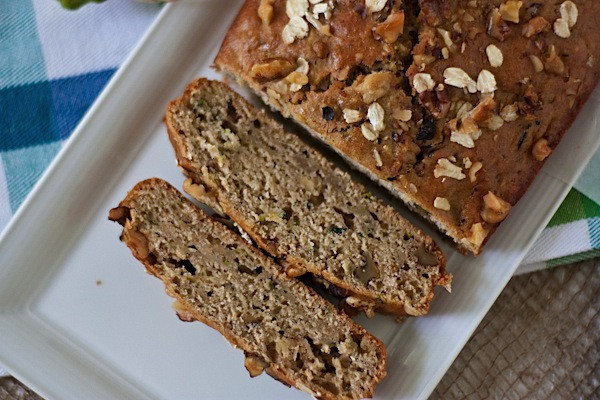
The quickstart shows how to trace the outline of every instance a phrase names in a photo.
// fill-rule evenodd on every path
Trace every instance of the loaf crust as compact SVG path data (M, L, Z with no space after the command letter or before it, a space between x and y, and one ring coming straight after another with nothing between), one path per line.
M258 110L223 83L199 79L190 84L181 98L175 100L168 106L165 120L178 163L188 178L183 188L194 197L221 210L241 227L262 248L279 259L291 277L309 272L324 279L348 295L347 302L371 315L373 309L397 315L423 315L428 311L437 284L449 288L451 276L445 273L445 258L432 239L403 219L395 211L370 195L368 191L294 135L283 131L282 126ZM305 247L311 245L315 247L309 251Z
M333 3L330 20L319 19L331 27L330 37L309 26L307 37L298 37L289 45L283 41L282 31L291 20L286 13L286 1L274 1L272 18L268 24L257 15L261 0L247 0L232 25L215 60L218 69L256 91L268 105L305 126L309 132L329 144L358 168L376 180L451 237L460 249L478 254L489 237L528 188L547 157L556 146L596 85L600 76L600 41L594 40L600 13L600 3L593 0L558 1L448 0L426 0L417 1L389 2L379 11L369 13L364 6L380 2L346 0ZM266 78L256 74L257 67L275 59L297 66L308 63L308 82L295 92L290 84L298 75ZM405 14L404 30L395 42L379 34L381 25L397 12ZM473 91L448 85L444 72L450 67L464 71L475 86ZM361 126L373 122L367 111L374 102L383 110L383 123L375 133ZM493 68L486 53L491 44L503 54L503 63ZM474 117L465 124L462 117L492 94ZM493 85L488 74L483 76L480 91L476 82L482 70L487 70L496 79ZM345 109L357 111L356 118L345 118ZM413 63L406 55L406 47L414 56Z
M386 354L383 343L356 324L347 316L302 283L288 276L269 258L221 224L213 220L165 181L153 178L138 183L118 206L110 211L108 218L124 226L121 238L149 273L164 281L167 293L175 299L174 308L182 321L200 321L217 330L235 347L243 350L246 355L246 367L253 378L264 370L276 379L305 391L319 399L355 399L372 397L376 385L384 378ZM284 358L286 347L279 348L279 341L291 347L308 340L316 354L324 355L317 349L325 336L357 341L363 355L355 354L346 368L334 360L329 367L334 369L333 376L343 376L345 370L350 371L354 362L364 364L363 383L349 382L350 387L333 389L327 382L335 382L330 370L312 380L303 379L302 369L291 367ZM261 285L283 291L288 305L276 303L276 297L266 305L239 294L253 307L239 311L243 314L238 317L227 314L232 306L228 304L230 297L218 293L234 280L241 280L240 268L256 277L249 280L244 286L254 285L253 293L261 293ZM261 310L265 307L269 318L275 307L304 310L302 321L316 329L311 330L300 326L284 328L306 336L299 338L275 331L284 327L268 328ZM337 356L343 358L354 350L344 347ZM271 349L264 343L267 339L276 341ZM225 273L228 279L212 279L220 273ZM251 260L253 265L245 266L238 263ZM311 360L299 354L295 355L304 361ZM354 386L364 389L360 391L349 391ZM324 350L333 354L331 345ZM219 260L233 259L235 254L235 261L225 262ZM327 325L327 332L321 331ZM192 244L190 238L197 239ZM254 318L262 318L262 323ZM244 319L247 313L251 318Z

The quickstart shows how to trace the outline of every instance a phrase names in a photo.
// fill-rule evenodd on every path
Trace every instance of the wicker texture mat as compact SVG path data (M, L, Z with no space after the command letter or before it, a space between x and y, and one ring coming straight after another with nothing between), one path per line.
M600 399L600 259L575 265L529 274L512 279L434 392L432 399Z
M432 395L432 399L600 399L600 258L575 265L537 272L512 279ZM0 379L0 400L36 400L41 399L13 378Z

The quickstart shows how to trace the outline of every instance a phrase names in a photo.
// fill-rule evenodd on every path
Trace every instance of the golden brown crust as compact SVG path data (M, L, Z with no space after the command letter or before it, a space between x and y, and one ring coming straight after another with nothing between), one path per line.
M520 22L502 21L499 28L488 29L491 12L501 6L506 19L513 19L511 8L519 2L500 0L420 0L421 12L418 24L414 21L417 11L410 8L411 2L403 2L407 21L405 32L419 28L419 41L401 39L390 46L371 31L390 13L388 9L365 16L355 11L356 1L337 2L329 23L333 26L355 23L351 36L324 37L310 27L308 37L287 45L280 42L282 27L288 22L283 1L275 4L273 21L267 28L255 17L258 0L248 0L231 27L215 60L217 68L255 90L271 107L296 120L402 199L410 207L435 223L439 229L452 237L460 248L477 254L499 224L495 217L488 221L482 216L484 196L491 192L512 206L517 203L536 176L549 152L554 149L596 85L600 76L600 42L593 39L599 22L600 3L593 0L574 0L579 15L567 38L558 35L554 26L561 14L562 0L539 2L532 0L523 1L518 12ZM444 70L449 67L462 68L476 82L482 68L494 74L498 89L494 93L494 106L479 115L481 132L472 148L451 140L452 123L462 100L474 108L484 97L480 90L470 93L444 85ZM291 94L285 80L257 81L248 73L254 64L280 57L292 62L302 58L308 62L310 82ZM376 135L362 133L361 124L367 121L367 110L373 101L360 95L360 87L371 72L391 71L390 90L376 100L385 112L384 129ZM352 55L386 47L398 49L406 45L413 50L414 64L409 68L405 58L380 53L374 62L354 61L350 78L336 79L345 72L330 62L338 58L348 61ZM504 65L491 67L486 50L491 43L504 53ZM435 172L440 159L445 159L461 172L453 177ZM316 40L332 46L333 51L324 55L311 51ZM518 119L500 117L502 108L516 103ZM343 109L357 110L360 122L347 123L343 116ZM397 121L392 113L412 110L410 121ZM414 82L418 73L427 74L432 81ZM455 130L467 123L454 122Z
M146 188L159 186L163 190L178 194L177 190L163 180L156 178L151 178L137 183L128 193L126 197L113 209L109 213L109 218L123 225L122 239L131 250L133 255L143 264L148 272L163 281L167 294L176 300L178 313L186 316L181 320L188 320L192 319L202 322L221 333L235 348L241 348L246 354L252 350L229 330L201 314L198 309L188 305L187 300L178 294L174 287L174 283L165 276L159 273L153 266L152 256L147 252L140 249L139 243L131 240L132 232L138 233L131 229L131 221L123 216L123 209L130 209L138 193ZM368 397L372 397L375 387L386 375L386 349L381 341L367 332L364 328L356 324L344 313L338 310L308 287L305 288L315 300L328 307L356 334L367 336L375 343L381 356L381 363L375 373ZM241 246L247 246L258 257L262 259L265 265L270 265L272 270L279 279L292 280L276 264L257 249L251 246L240 237L230 231L223 225L215 221L184 197L183 199L196 210L200 220L207 224L212 224L215 229L221 230L222 234L231 236ZM271 363L268 368L276 377L292 386L297 387L297 383L275 364ZM339 398L325 393L321 398L329 400L335 400Z
M304 259L280 253L275 244L266 239L256 231L254 223L228 201L226 194L221 192L215 185L211 183L210 177L199 173L188 157L188 149L183 145L175 123L176 109L182 104L188 103L192 92L204 85L217 85L227 90L231 90L226 84L201 78L189 84L182 96L169 104L165 120L170 140L175 150L179 166L183 168L185 174L190 177L184 185L184 190L198 200L209 204L217 203L217 207L227 215L246 232L257 245L279 260L290 277L295 277L307 272L323 278L334 285L347 291L350 295L370 304L379 311L390 314L419 316L427 313L433 296L433 287L437 285L444 286L449 290L452 277L445 270L445 255L433 240L416 227L412 227L412 233L430 250L437 260L439 267L440 279L434 283L428 296L418 308L399 300L392 299L384 301L366 288L352 286L332 273L322 269ZM397 218L397 213L391 206L383 205L383 212L388 214L385 218ZM316 157L321 157L313 148L306 149ZM190 187L203 187L205 190L190 190ZM250 104L243 100L248 108L255 108Z

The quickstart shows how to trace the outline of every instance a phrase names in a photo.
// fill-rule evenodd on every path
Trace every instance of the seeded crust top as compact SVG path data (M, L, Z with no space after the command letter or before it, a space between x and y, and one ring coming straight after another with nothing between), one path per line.
M595 39L600 11L600 2L592 0L559 1L447 0L394 1L376 0L305 1L247 0L229 31L214 64L222 71L251 86L271 106L304 125L312 133L329 144L453 238L460 248L478 254L487 239L523 194L576 115L600 78L600 42Z

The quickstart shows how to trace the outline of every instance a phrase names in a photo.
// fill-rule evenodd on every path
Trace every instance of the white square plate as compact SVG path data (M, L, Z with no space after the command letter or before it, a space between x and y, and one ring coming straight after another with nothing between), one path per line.
M0 239L0 361L9 371L46 397L60 399L206 398L213 399L304 399L308 396L264 376L251 380L243 366L242 352L230 348L217 332L199 323L181 323L177 318L159 280L145 275L142 267L118 239L121 227L107 220L108 210L119 202L138 180L158 176L180 187L183 180L161 121L167 102L181 93L187 83L197 76L218 77L209 68L225 32L240 6L241 0L229 2L209 1L199 4L179 3L167 6L137 48L97 100L68 143L25 202ZM427 398L516 269L537 236L557 208L581 170L600 143L594 112L600 107L597 91L579 116L566 141L555 152L530 189L478 258L462 256L445 244L428 226L424 228L441 243L448 257L448 269L454 276L452 295L439 290L429 315L397 325L392 318L382 316L358 321L384 341L388 349L388 376L375 391L378 399ZM422 221L409 216L416 224L423 225Z

